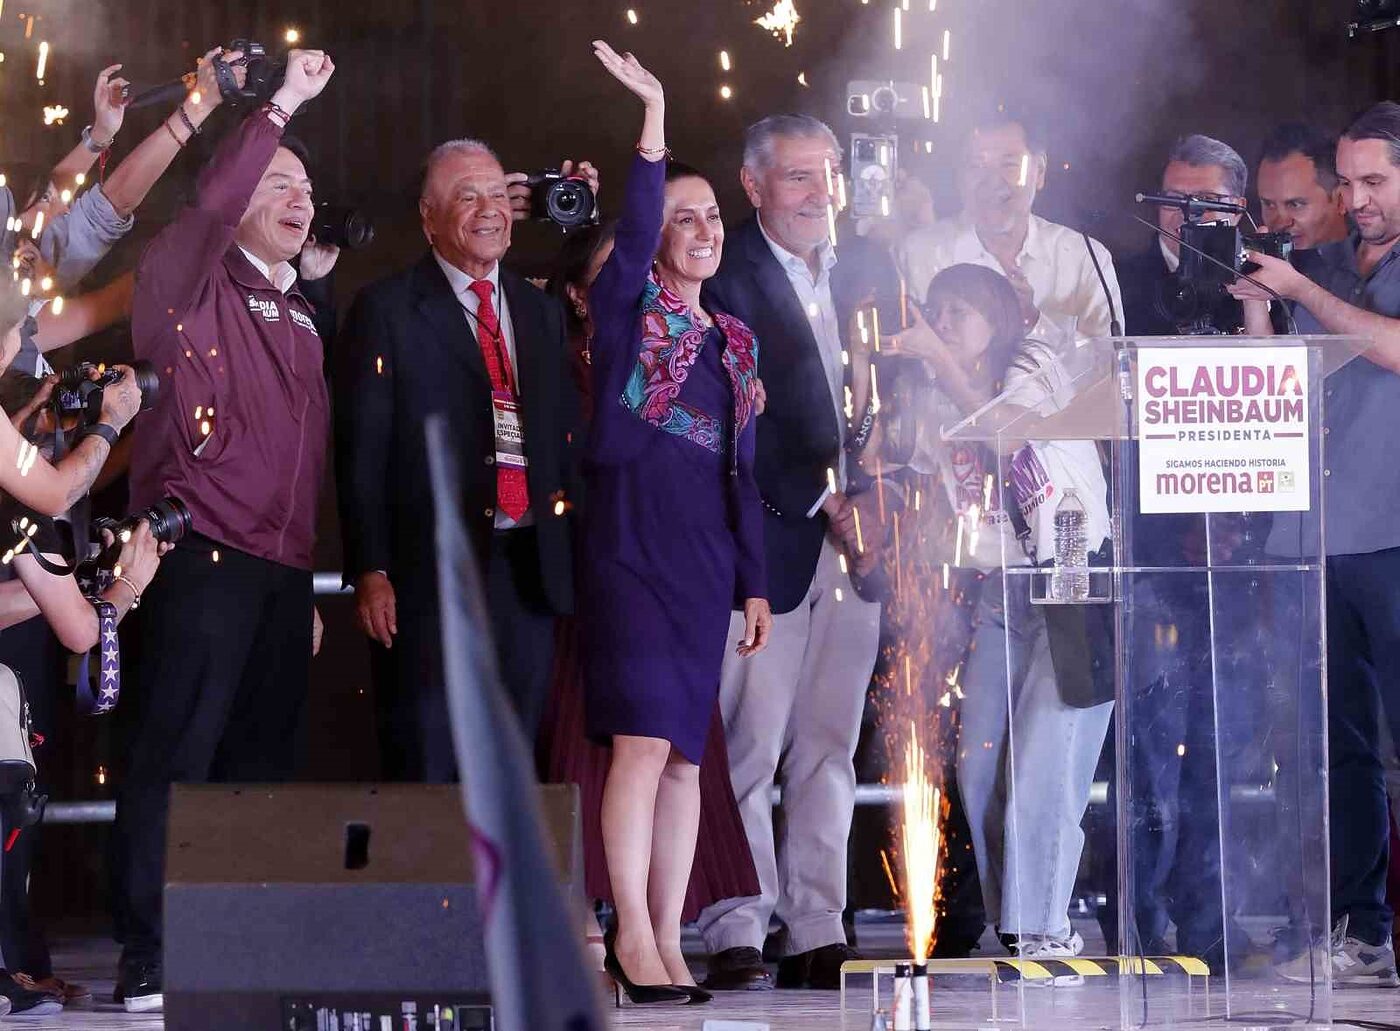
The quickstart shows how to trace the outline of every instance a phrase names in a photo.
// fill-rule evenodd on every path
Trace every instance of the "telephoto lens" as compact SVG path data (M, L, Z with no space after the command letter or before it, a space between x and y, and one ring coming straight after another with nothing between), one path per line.
M375 232L373 224L368 215L352 207L322 202L316 206L311 233L317 243L352 249L360 249L368 246L373 242Z
M106 518L93 520L93 526L99 530L106 530L112 533L118 546L126 542L141 520L147 521L153 536L158 542L173 545L182 540L191 529L192 519L189 510L181 500L172 496L167 496L144 510L132 514L121 520Z

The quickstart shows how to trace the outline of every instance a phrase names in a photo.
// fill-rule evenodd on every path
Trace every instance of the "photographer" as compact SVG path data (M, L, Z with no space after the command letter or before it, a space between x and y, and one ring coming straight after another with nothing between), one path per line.
M1117 263L1123 298L1124 327L1129 335L1166 336L1207 331L1235 333L1243 326L1244 317L1240 304L1227 295L1222 287L1207 285L1199 288L1183 281L1181 274L1181 246L1177 239L1186 220L1182 209L1164 204L1157 209L1157 223L1161 231L1146 250ZM1244 204L1249 172L1242 157L1229 145L1198 133L1178 139L1168 155L1161 182L1161 192L1172 197L1205 196L1225 202ZM1236 213L1211 215L1233 225L1242 217Z
M1228 288L1240 300L1268 303L1272 290L1290 303L1300 334L1341 334L1369 341L1369 349L1327 377L1323 386L1327 468L1323 472L1326 532L1327 720L1331 807L1332 916L1338 922L1331 940L1333 985L1386 987L1398 984L1391 940L1393 913L1386 900L1389 821L1378 721L1389 717L1393 736L1400 731L1400 595L1395 586L1400 570L1400 525L1393 512L1400 495L1400 456L1397 452L1396 414L1400 409L1400 103L1382 102L1364 113L1340 136L1335 166L1347 209L1356 228L1348 239L1319 247L1308 277L1284 261L1251 252L1249 258L1261 266L1254 276L1268 291L1242 280ZM1318 514L1276 513L1268 553L1294 557L1316 538ZM1278 970L1285 978L1307 981L1316 950L1308 948Z
M139 409L142 394L131 369L125 366L116 367L124 376L103 391L100 421L84 430L72 451L55 465L48 464L8 420L0 419L0 491L32 510L48 516L57 516L67 511L88 492L100 472L117 436ZM0 372L9 367L19 349L21 324L28 304L13 279L0 277Z
M153 240L137 269L132 328L135 352L168 378L132 458L131 493L136 508L173 496L189 509L192 531L153 581L141 628L140 688L128 774L119 796L115 840L118 932L124 948L117 994L130 1012L161 1009L161 904L168 794L173 782L286 780L293 772L295 733L306 698L313 643L312 549L330 422L323 347L290 261L303 250L313 219L311 185L302 160L282 137L290 117L323 90L335 70L330 56L316 50L290 52L283 85L225 138L200 176L196 198ZM235 51L211 58L231 66L243 56Z

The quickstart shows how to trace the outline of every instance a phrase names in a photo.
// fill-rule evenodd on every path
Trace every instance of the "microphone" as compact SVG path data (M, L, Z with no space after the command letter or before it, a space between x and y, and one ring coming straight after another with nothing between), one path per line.
M149 88L131 98L127 105L128 110L134 110L156 105L179 102L184 99L189 90L183 77L161 85Z
M1148 203L1164 206L1176 207L1188 213L1188 217L1208 211L1243 215L1248 213L1245 205L1228 201L1219 201L1191 196L1179 196L1137 193L1135 198L1138 203Z
M1118 317L1112 294L1098 258L1093 247L1093 242L1088 232L1081 233L1108 305L1110 316L1110 336L1119 337L1123 335L1123 327Z
M1132 214L1133 219L1161 235L1177 242L1180 246L1261 289L1280 303L1292 335L1299 335L1296 322L1285 298L1274 290L1250 275L1240 271L1202 250L1186 242L1182 237L1136 215ZM1152 196L1139 194L1137 199L1152 201Z

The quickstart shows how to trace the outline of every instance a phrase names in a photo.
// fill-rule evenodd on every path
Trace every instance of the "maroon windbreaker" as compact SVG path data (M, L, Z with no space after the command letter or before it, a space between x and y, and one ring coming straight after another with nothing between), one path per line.
M132 326L135 355L153 363L162 378L156 410L139 416L130 476L133 506L146 506L168 494L180 498L191 511L195 531L239 551L297 568L310 569L329 429L329 398L323 371L323 346L312 322L310 305L294 287L284 297L248 260L232 240L250 197L277 149L283 129L261 111L251 114L224 140L200 177L196 200L152 241L136 271Z

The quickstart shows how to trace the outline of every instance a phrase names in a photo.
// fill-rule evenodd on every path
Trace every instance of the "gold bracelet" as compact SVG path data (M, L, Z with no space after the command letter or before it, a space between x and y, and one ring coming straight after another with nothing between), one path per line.
M658 148L645 148L639 142L636 146L636 151L645 157L666 156L670 155L670 148L665 146Z
M130 608L134 611L138 608L141 600L141 591L136 587L135 583L123 574L116 574L113 579L114 583L119 582L127 586L131 591L133 595L133 601Z

